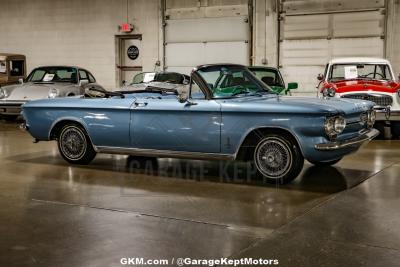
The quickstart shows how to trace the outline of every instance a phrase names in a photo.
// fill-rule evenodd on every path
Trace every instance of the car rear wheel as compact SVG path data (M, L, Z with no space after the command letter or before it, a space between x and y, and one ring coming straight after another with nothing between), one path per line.
M288 183L295 179L303 168L304 163L304 159L296 142L289 137L284 135L270 134L264 136L257 145L254 152L254 163L260 175L265 179L267 183L280 184Z
M64 159L70 163L76 164L80 164L85 165L90 163L95 157L96 153L85 130L79 125L75 124L66 124L62 129L58 137L58 147L61 154Z
M316 166L329 166L334 165L339 162L342 158L339 158L339 159L328 161L317 161L307 160L311 163Z

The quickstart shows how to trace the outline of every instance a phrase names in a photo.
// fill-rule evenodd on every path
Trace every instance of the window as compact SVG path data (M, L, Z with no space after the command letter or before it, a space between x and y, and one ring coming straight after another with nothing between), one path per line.
M234 65L230 65L224 66L216 65L214 66L210 66L199 69L197 72L203 79L206 83L213 94L214 98L227 98L237 96L242 96L259 94L271 92L270 91L269 87L260 81L246 68L241 66Z
M331 67L330 75L329 80L337 80L356 79L363 78L381 80L391 80L392 78L389 66L385 64L366 64L351 63L347 64L336 64Z
M14 60L10 61L10 76L24 76L24 61L22 60Z
M197 84L192 80L191 95L190 97L193 99L205 99L205 96L203 92Z
M52 83L56 82L60 82L77 83L77 76L76 69L68 67L42 67L34 70L30 73L27 79L28 82L48 82Z
M251 69L251 70L255 75L256 77L265 83L269 86L277 86L284 87L283 81L282 81L280 76L277 70L273 69L270 69L260 68L258 69Z
M89 82L91 83L95 83L96 81L94 77L91 73L88 72Z
M79 76L80 80L88 80L88 79L86 71L82 70L79 70Z

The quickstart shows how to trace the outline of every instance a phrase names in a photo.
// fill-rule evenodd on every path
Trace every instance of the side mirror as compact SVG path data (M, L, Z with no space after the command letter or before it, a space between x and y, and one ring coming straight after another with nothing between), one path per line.
M296 82L290 82L289 84L288 82L287 89L290 90L297 89L298 87L298 83Z
M324 75L320 73L321 74L318 74L317 78L320 82L321 81L324 79Z
M122 82L122 86L125 86L126 84L126 80L123 80Z
M21 78L19 78L18 81L20 84L24 84L24 80Z
M79 81L79 86L83 86L89 84L89 80L85 79L83 79Z

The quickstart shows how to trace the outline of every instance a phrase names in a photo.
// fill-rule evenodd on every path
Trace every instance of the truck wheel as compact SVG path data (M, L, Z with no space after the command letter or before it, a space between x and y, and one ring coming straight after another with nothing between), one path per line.
M283 135L269 134L262 138L256 147L254 153L254 163L260 175L265 179L267 183L276 184L285 184L290 182L296 178L302 169L304 164L304 159L296 142L289 137Z
M60 132L57 140L60 153L64 159L70 163L74 164L78 164L85 165L90 163L95 157L96 153L86 132L80 125L71 123L65 125Z
M329 166L334 165L339 162L342 158L339 158L339 159L328 161L319 161L307 160L311 163L316 166Z

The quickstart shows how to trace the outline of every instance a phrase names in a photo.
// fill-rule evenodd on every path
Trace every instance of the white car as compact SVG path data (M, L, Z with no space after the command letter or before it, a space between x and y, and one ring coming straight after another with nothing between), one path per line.
M390 124L393 135L400 136L400 83L394 73L391 65L388 60L378 58L351 57L347 58L342 58L332 59L326 66L324 74L317 75L320 82L318 87L319 93L326 97L350 98L355 99L369 100L375 103L375 109L377 112L376 124L378 128L382 129L383 125Z
M20 114L22 105L27 102L33 100L60 97L83 95L87 86L96 87L102 90L102 87L96 83L94 76L88 71L82 68L65 66L45 66L36 68L29 74L25 81L21 81L20 84L5 86L0 89L0 114L7 120L15 120Z

